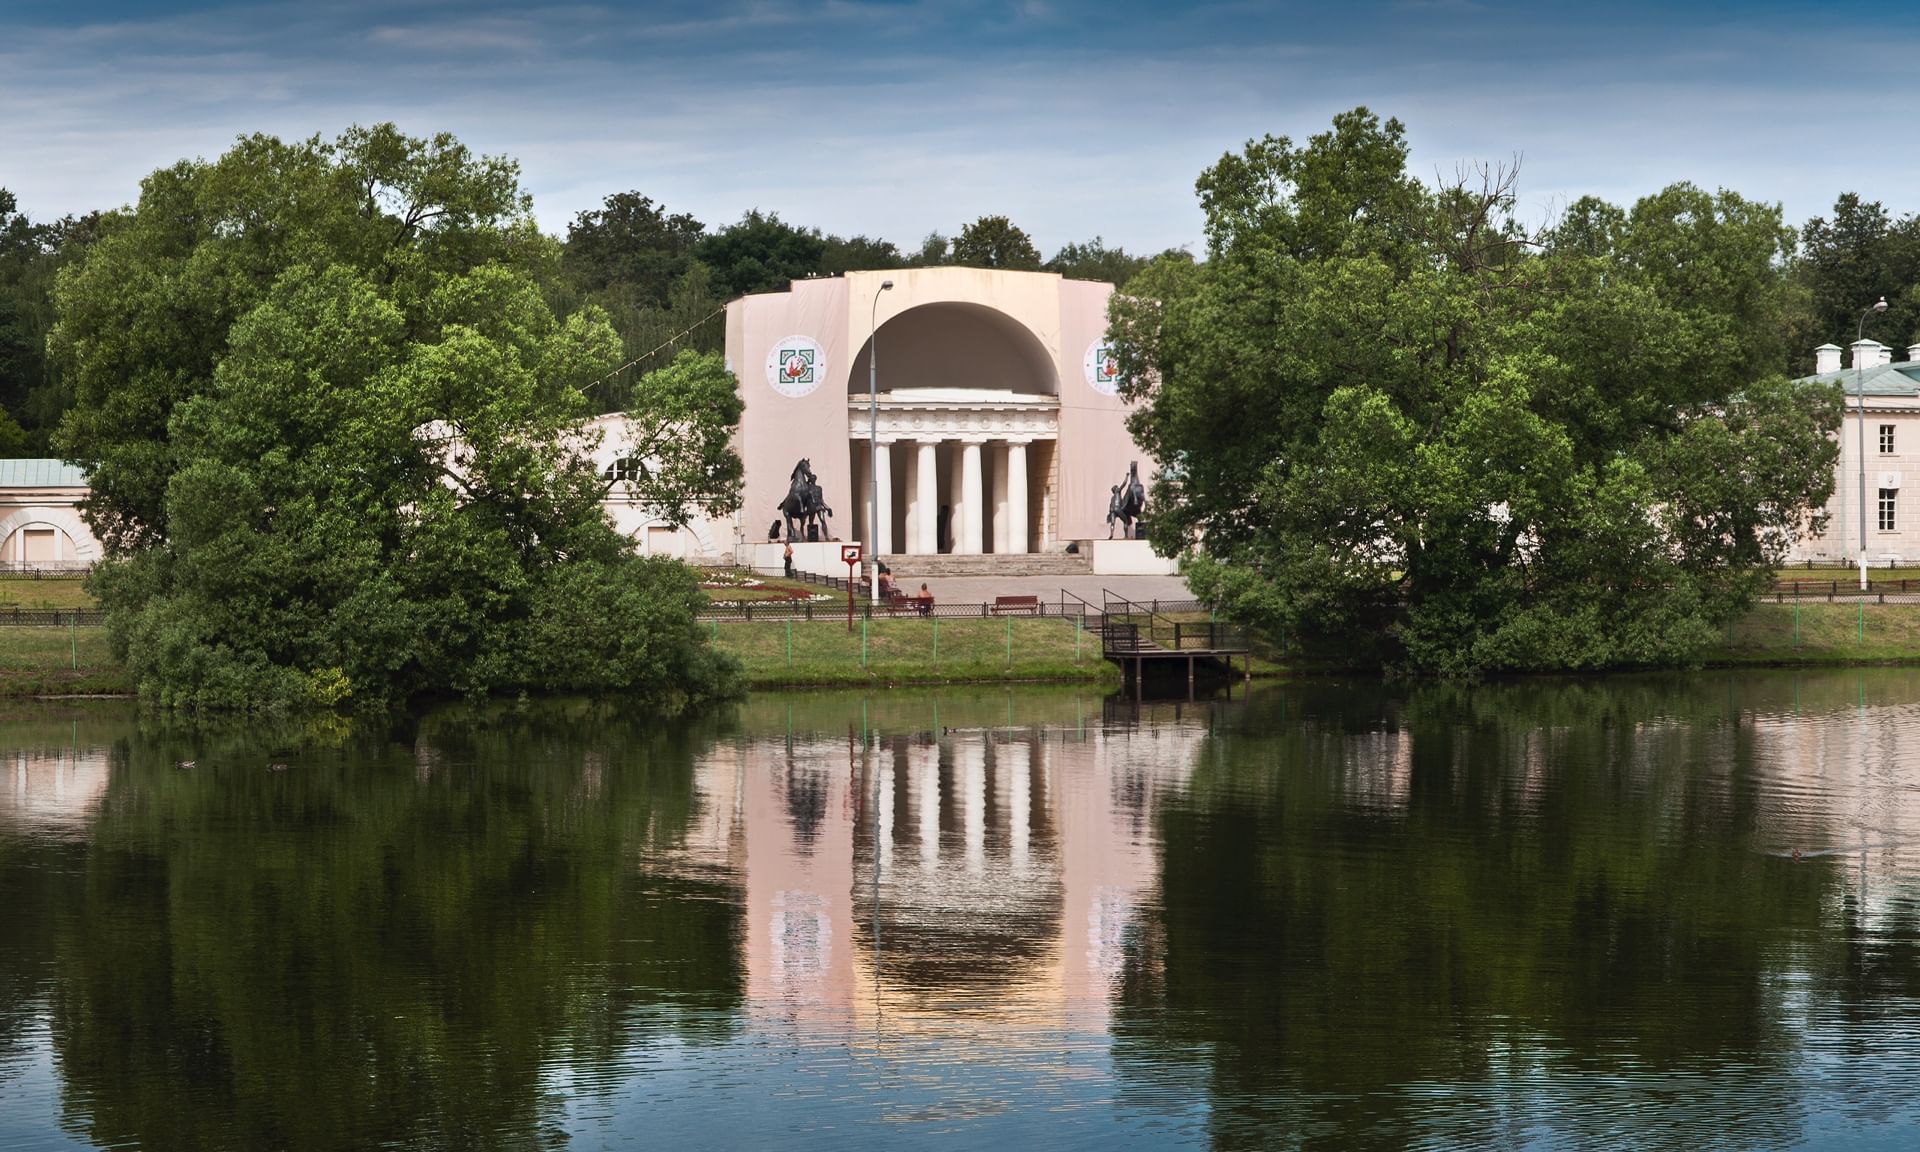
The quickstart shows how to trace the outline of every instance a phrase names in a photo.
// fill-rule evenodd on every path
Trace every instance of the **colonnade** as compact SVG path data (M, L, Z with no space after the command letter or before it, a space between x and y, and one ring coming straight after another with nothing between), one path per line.
M941 551L940 511L943 503L949 508L951 551L958 554L999 553L1020 555L1033 549L1029 438L997 439L980 436L918 440L881 437L873 458L878 484L877 530L861 536L872 539L877 553L935 554ZM894 468L903 469L903 540L895 540ZM870 446L862 439L849 445L858 470L864 470ZM856 495L863 515L872 489L869 480L860 481ZM940 472L940 445L948 444L948 473L943 484ZM903 458L894 460L896 448Z

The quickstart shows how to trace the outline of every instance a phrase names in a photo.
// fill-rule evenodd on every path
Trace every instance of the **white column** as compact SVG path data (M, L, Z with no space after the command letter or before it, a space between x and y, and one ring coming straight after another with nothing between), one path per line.
M992 524L991 529L992 551L997 554L1005 553L1008 549L1007 519L1008 495L1005 445L999 445L993 451L993 474L991 480L992 504Z
M892 520L891 509L892 493L891 470L891 442L882 442L877 445L874 462L878 486L877 499L877 521L872 537L874 547L877 554L883 555L892 553Z
M920 441L916 448L917 465L914 478L916 483L918 528L918 551L921 555L938 553L937 527L938 517L938 481L935 443L931 441Z
M962 490L956 513L962 520L956 551L965 554L979 554L983 552L984 510L983 481L981 463L981 443L972 441L962 444L961 467Z
M962 544L964 509L963 454L958 443L954 441L950 456L948 487L949 514L947 527L949 548L955 554L963 552Z
M1029 549L1027 447L1022 441L1008 444L1005 468L1007 542L1004 551L1015 554L1025 554Z
M919 543L919 491L918 480L920 457L918 451L907 451L904 455L903 493L905 504L903 520L903 534L902 551L906 554L920 554L922 549Z

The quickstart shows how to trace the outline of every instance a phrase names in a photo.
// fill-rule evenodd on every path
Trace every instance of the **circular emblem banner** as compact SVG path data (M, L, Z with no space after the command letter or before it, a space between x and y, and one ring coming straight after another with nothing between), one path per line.
M1097 392L1110 396L1117 395L1119 371L1117 358L1104 341L1095 341L1088 348L1083 359L1083 370L1086 382Z
M804 397L814 391L826 377L827 363L824 351L817 342L806 336L794 335L777 342L769 353L766 364L767 381L772 388L783 395L794 398Z

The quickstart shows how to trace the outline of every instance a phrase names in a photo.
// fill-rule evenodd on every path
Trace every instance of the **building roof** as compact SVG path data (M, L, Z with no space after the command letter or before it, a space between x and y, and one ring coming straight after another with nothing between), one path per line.
M1862 373L1849 368L1802 378L1802 380L1834 383L1850 395L1859 392L1872 396L1920 396L1920 362L1902 361L1866 369Z
M80 468L58 459L0 459L0 488L87 488L87 478Z

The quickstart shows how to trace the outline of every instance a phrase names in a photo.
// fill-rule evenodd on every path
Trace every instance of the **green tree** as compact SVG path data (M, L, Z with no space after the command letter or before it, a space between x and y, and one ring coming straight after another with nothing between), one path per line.
M722 299L728 300L751 293L784 290L790 281L821 273L828 243L818 230L787 224L774 213L763 213L757 209L747 212L741 220L708 236L698 247L698 257L712 269L715 287Z
M1797 374L1812 372L1812 347L1825 342L1848 346L1857 338L1862 311L1884 295L1889 306L1887 314L1869 320L1865 336L1899 348L1920 340L1920 216L1909 214L1894 220L1880 202L1863 202L1856 193L1845 193L1836 200L1831 217L1813 217L1802 228L1794 278L1807 294L1802 322L1795 326L1790 370Z
M0 187L0 414L0 424L15 431L0 435L0 454L45 454L47 437L71 400L56 368L46 355L47 336L54 323L53 289L58 270L82 254L98 222L98 214L77 218L69 216L48 224L35 224L17 210L17 199L7 190Z
M905 259L892 242L859 235L849 238L827 235L820 271L827 275L838 275L851 271L896 269L905 266Z
M1199 178L1210 256L1203 265L1156 260L1110 306L1137 438L1160 462L1149 530L1168 554L1205 541L1186 569L1200 596L1315 650L1443 673L1651 664L1685 660L1754 594L1831 491L1839 395L1829 388L1793 386L1752 366L1782 363L1790 292L1781 272L1793 241L1776 208L1679 184L1623 210L1589 199L1575 203L1557 228L1531 233L1514 219L1513 173L1497 170L1431 190L1407 174L1403 128L1357 108L1302 148L1271 136L1223 159Z
M87 513L111 555L94 577L114 641L145 697L168 706L245 709L354 701L375 707L427 693L544 689L627 692L673 702L725 689L730 668L702 644L692 618L700 596L691 574L675 563L641 560L605 520L582 389L619 364L619 342L598 308L558 318L548 306L540 278L557 275L558 246L538 233L511 161L473 157L450 135L415 141L385 125L351 130L333 143L248 137L214 163L185 162L150 176L136 208L109 218L87 258L60 281L61 318L52 344L76 383L77 402L59 429L60 448L94 476ZM536 618L561 601L598 607L610 636L591 650ZM714 465L721 489L695 495L679 463L658 494L676 509L702 496L723 507L734 499L725 464ZM665 411L635 413L641 427L729 417L673 405L688 385L671 383L638 396L666 398ZM692 426L691 440L711 446L716 436Z
M919 248L907 259L908 267L936 267L951 263L950 239L936 230L924 237Z
M600 209L580 212L569 227L563 265L576 284L590 293L621 285L635 293L640 301L657 306L665 306L674 287L687 273L697 247L705 234L704 224L689 214L669 214L649 198L632 191L607 196Z
M1117 288L1124 288L1133 277L1150 263L1150 258L1130 255L1121 247L1106 247L1101 237L1096 236L1090 242L1065 244L1046 264L1045 270L1059 273L1066 278L1111 283Z
M1016 270L1040 270L1041 264L1040 255L1028 235L1004 216L984 216L962 228L952 244L950 262L962 266Z

